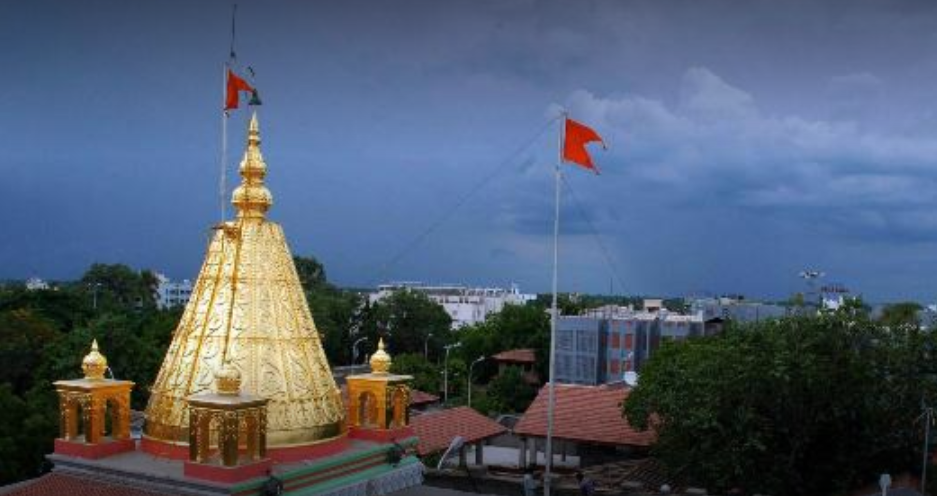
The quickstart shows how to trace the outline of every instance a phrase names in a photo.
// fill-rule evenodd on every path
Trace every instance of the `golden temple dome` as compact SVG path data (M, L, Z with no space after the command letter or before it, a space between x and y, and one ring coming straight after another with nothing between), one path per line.
M371 372L374 374L388 374L392 363L391 357L385 350L385 345L382 338L380 337L377 351L372 356L369 362L371 367Z
M91 351L82 359L82 369L85 375L85 379L94 380L103 380L105 377L105 372L107 368L107 358L99 352L99 348L95 338L91 346Z
M202 267L153 387L146 410L145 438L164 442L187 443L189 425L187 397L200 393L234 391L232 371L240 376L240 393L268 399L267 442L270 448L293 446L322 442L343 434L346 410L341 398L334 394L337 387L298 276L282 226L265 218L273 199L264 183L267 167L261 154L258 119L255 113L250 122L245 153L240 164L241 183L234 191L232 201L237 210L237 218L217 225L207 250Z
M225 361L223 365L215 374L215 389L217 394L222 395L228 395L235 396L240 394L242 378L239 370L232 365L230 361Z

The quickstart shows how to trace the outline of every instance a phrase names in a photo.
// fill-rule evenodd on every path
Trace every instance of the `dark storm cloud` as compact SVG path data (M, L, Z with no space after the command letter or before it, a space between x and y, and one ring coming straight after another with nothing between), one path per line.
M934 300L936 213L934 53L935 5L929 2L399 2L240 3L239 60L256 67L264 101L261 122L275 203L271 216L284 224L295 252L319 255L340 284L372 284L387 278L494 284L517 282L535 291L548 288L555 132L546 132L519 154L514 153L562 105L603 134L611 150L594 152L604 175L564 170L581 208L564 195L561 286L578 291L606 291L613 270L632 292L679 294L702 289L781 297L798 288L797 270L814 266L872 298ZM95 259L157 268L179 278L193 275L203 254L206 228L215 220L221 62L227 52L229 3L27 2L8 6L0 17L0 67L6 69L0 99L0 134L5 141L0 187L0 277L74 277ZM419 243L397 256L497 166L505 168ZM241 146L245 118L242 112L231 119L230 176Z

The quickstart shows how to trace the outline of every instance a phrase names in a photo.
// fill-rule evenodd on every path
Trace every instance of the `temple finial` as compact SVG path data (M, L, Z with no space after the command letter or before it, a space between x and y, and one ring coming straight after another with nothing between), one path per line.
M85 378L91 380L103 380L105 372L107 368L107 359L99 352L99 348L96 339L93 339L91 346L91 351L82 359L82 369L85 375Z
M267 168L261 153L260 146L261 141L256 110L252 116L248 129L247 147L240 165L239 171L243 181L233 192L232 201L238 212L238 217L242 219L263 219L267 211L272 204L272 195L263 183Z
M385 350L385 345L382 336L379 340L377 351L372 356L370 360L371 372L374 374L388 374L392 363L391 357Z

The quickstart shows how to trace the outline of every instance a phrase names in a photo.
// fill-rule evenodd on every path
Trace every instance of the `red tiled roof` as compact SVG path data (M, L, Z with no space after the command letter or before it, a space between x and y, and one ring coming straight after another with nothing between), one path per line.
M495 361L525 363L535 363L535 351L532 349L516 349L512 350L504 351L492 356Z
M556 438L597 444L616 445L649 446L655 438L651 431L635 431L622 415L621 404L628 395L629 389L605 386L596 387L558 384L555 389L554 434ZM513 430L518 435L546 437L548 393L548 385L545 385Z
M98 495L102 496L113 495L117 496L124 495L161 495L152 492L129 486L108 483L92 479L54 472L26 482L14 488L8 495L41 496L41 495L58 496L76 495L87 496Z
M507 429L494 421L468 407L463 406L420 415L412 418L411 423L418 438L418 454L424 455L444 450L448 447L453 438L458 435L464 439L464 443L470 443L489 438L504 433Z
M429 393L413 389L415 390L411 390L410 405L420 405L434 403L440 400L439 396L434 395Z

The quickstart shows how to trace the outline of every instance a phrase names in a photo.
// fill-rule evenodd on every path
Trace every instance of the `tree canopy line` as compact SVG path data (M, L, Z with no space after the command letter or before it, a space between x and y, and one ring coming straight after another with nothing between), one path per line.
M82 377L80 362L96 337L115 377L136 382L132 395L132 408L142 410L146 405L149 393L182 312L182 308L159 310L155 298L157 276L150 271L137 271L123 264L93 264L78 281L55 282L50 289L30 291L21 283L0 284L0 411L0 485L34 476L47 467L43 456L53 451L53 441L58 432L58 404L52 381ZM498 326L488 325L456 332L450 330L451 318L442 307L418 292L399 291L376 303L369 303L365 293L342 289L329 282L323 265L312 257L295 257L296 269L332 366L362 363L376 347L379 337L384 337L390 353L394 355L394 372L414 374L416 388L438 394L442 386L443 346L462 338L468 346L454 349L449 359L451 401L460 402L466 386L467 353L490 356L506 348L532 346L547 333L544 310L508 310L502 319L512 328L499 340ZM494 401L479 391L472 403L493 410L521 408L510 392ZM481 365L474 368L475 382L487 381L495 370ZM366 340L357 347L358 357L353 358L352 344L361 337ZM530 327L524 325L525 318L531 320Z
M915 305L901 304L873 322L861 302L854 301L838 310L814 316L796 316L741 326L732 324L719 335L663 344L642 370L641 379L624 404L624 412L632 426L656 429L658 439L651 450L671 471L715 493L818 495L844 495L876 481L882 473L898 474L909 471L921 475L926 417L923 409L936 407L935 330L920 329ZM934 459L929 470L929 490L934 493Z
M665 344L644 367L640 384L624 406L631 423L660 430L655 453L673 469L715 490L739 488L752 492L819 492L865 478L868 473L913 462L914 443L921 442L920 427L913 422L921 412L922 393L929 384L934 406L934 336L912 324L917 308L903 304L886 310L881 321L873 322L859 312L788 318L749 326L730 326L723 335ZM119 264L94 264L78 281L55 284L55 289L28 291L20 284L0 285L0 461L0 485L34 476L41 472L58 430L57 401L51 381L81 376L80 361L96 337L116 377L136 382L131 406L142 409L183 309L159 310L154 299L156 275ZM547 378L549 337L549 298L543 296L525 306L508 306L476 325L451 330L451 319L444 309L419 292L401 290L373 303L364 292L340 288L329 282L323 265L312 257L295 257L296 269L332 366L364 363L382 336L394 360L392 372L413 375L415 389L441 394L444 361L449 372L449 404L464 405L470 364L479 357L487 358L472 368L472 407L485 414L523 412L537 393L516 367L501 372L490 357L506 349L529 348L536 350L536 370L542 380ZM604 304L639 304L635 297L561 295L559 305L566 315ZM447 360L443 346L459 342ZM669 308L683 305L677 300L665 303Z

